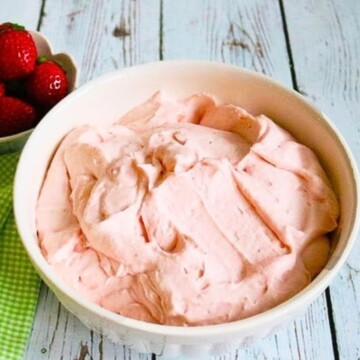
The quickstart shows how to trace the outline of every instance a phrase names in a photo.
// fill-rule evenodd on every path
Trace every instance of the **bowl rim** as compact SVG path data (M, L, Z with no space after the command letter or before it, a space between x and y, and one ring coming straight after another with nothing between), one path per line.
M0 138L0 144L2 143L6 143L12 141L16 141L14 140L20 139L26 136L31 134L34 129L34 127L31 128L18 133L1 137Z
M213 337L219 335L230 335L235 333L260 327L277 318L284 317L302 308L304 304L308 305L323 292L340 269L346 260L355 242L360 226L360 213L359 209L360 197L360 181L358 168L350 148L341 134L328 117L306 98L294 90L283 85L279 82L261 73L238 66L213 61L193 60L169 60L165 61L157 61L125 68L107 73L90 81L76 89L49 111L43 119L49 118L54 112L61 111L61 107L81 96L96 86L107 82L147 68L150 70L155 67L184 66L190 67L195 66L207 67L217 71L229 70L243 73L256 79L263 81L288 93L297 101L308 107L319 115L319 120L325 124L336 137L343 149L352 173L352 179L356 195L355 204L355 214L347 243L331 269L324 268L318 276L307 286L293 297L278 305L266 311L247 318L231 322L212 325L196 326L176 326L156 324L125 317L104 308L88 300L60 280L42 255L33 251L34 234L29 231L25 231L21 224L27 219L21 211L21 204L22 200L19 196L17 190L21 184L23 164L27 161L28 153L31 149L33 136L42 126L47 126L47 122L41 121L33 131L22 152L18 164L14 181L14 194L13 199L15 222L23 245L35 267L43 278L53 284L61 293L86 310L109 321L133 330L165 336L175 336L183 339L188 338Z

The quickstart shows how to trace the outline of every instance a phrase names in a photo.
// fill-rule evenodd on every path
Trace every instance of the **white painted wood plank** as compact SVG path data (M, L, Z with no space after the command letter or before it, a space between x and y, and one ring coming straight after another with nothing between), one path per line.
M326 303L324 294L311 305L306 315L299 317L272 336L259 341L247 348L239 351L234 351L230 354L218 358L215 360L248 360L252 359L261 360L306 360L310 359L325 360L334 358L331 348L327 349L323 347L317 347L308 343L309 337L313 338L312 342L320 346L323 339L322 331L328 332L328 324L326 316L327 309L324 306ZM323 312L322 316L318 316L320 311Z
M227 42L223 39L219 46L219 40L223 31L215 32L215 38L210 34L207 40L203 38L205 31L201 32L191 31L201 29L201 25L198 28L187 25L187 20L182 17L168 14L167 1L164 1L164 12L166 12L169 19L173 18L173 21L166 21L167 18L164 13L164 47L163 52L165 58L173 58L177 57L182 58L200 58L231 62L253 68L266 73L285 83L290 84L289 78L289 73L284 69L288 69L287 63L287 57L282 50L276 56L276 50L280 47L273 45L283 41L283 34L276 25L277 32L270 29L274 24L271 19L277 12L275 8L275 1L265 2L256 1L257 6L260 7L260 12L262 11L261 2L263 7L268 9L268 13L264 15L263 27L265 22L269 21L263 36L270 36L271 39L269 49L264 57L268 56L268 52L272 52L271 58L273 62L273 66L265 62L261 62L255 50L257 44L254 40L255 36L248 36L243 31L239 30L236 35L230 36ZM126 50L131 48L130 53L119 62L112 63L112 59L106 58L101 65L98 61L92 62L93 54L99 54L100 45L91 52L89 48L93 38L87 40L86 36L90 36L88 32L91 26L93 26L96 19L96 12L93 8L95 14L91 16L86 15L84 19L80 13L72 14L66 13L67 18L63 16L60 20L53 19L53 24L49 23L48 28L48 33L45 32L50 38L56 50L61 51L65 50L75 54L79 65L84 66L81 81L84 82L92 77L112 69L126 65L136 63L136 61L143 62L153 60L152 56L157 56L157 50L152 50L152 36L148 37L148 42L141 47L137 47L137 51L132 52L133 50L127 35L126 25L122 32L121 21L116 22L120 28L116 33L124 36L119 38ZM283 335L279 333L277 336L245 351L241 357L248 358L271 358L267 354L275 354L276 344L280 344L280 354L284 355L289 354L295 357L291 358L298 358L292 350L283 351L283 347L291 347L294 342L288 341L287 335ZM187 18L192 17L194 22L198 21L203 18L195 9L195 17L192 7L204 6L193 2L182 2L172 2L171 6L175 8L172 11L177 13L178 9L175 7L179 4ZM312 331L317 334L322 331L319 325L319 318L326 320L326 312L323 307L324 303L324 298L318 301L322 304L315 303L310 310L314 312L313 322L317 323L312 326ZM76 2L76 5L67 4L63 1L58 3L54 2L51 6L51 11L47 13L47 17L53 14L53 18L60 17L61 13L54 10L57 6L71 6L76 9L87 3L85 2ZM238 18L240 22L249 22L248 17L236 7L241 7L245 6L244 4L236 4L233 2L231 6L226 3L229 12L234 15L237 13L239 14ZM317 359L322 359L321 355L326 355L326 348L329 348L329 342L325 341L320 349L316 350L318 355ZM217 20L217 26L224 28L222 24L224 20L223 15L223 10L217 14L210 11L208 12L221 18ZM57 33L63 29L65 22L73 36ZM144 26L141 37L148 35L152 28ZM301 324L307 321L310 323L310 318L307 314L304 319L298 320L293 326L295 327L299 320ZM220 2L211 2L211 8L217 8L222 6ZM242 42L242 37L250 42L250 51ZM51 309L56 307L56 300L54 299L49 307ZM193 41L195 49L185 47ZM198 46L205 43L206 44L202 50L198 51ZM171 45L166 45L166 43L173 40L177 40ZM44 332L43 324L37 330ZM95 349L100 342L98 340L92 348ZM150 14L150 19L152 16L151 9L144 14ZM42 299L46 299L45 290L42 291L43 296ZM325 321L324 330L326 334L328 331ZM298 3L294 2L293 7L296 10ZM323 314L317 315L322 312L317 307L323 308ZM16 20L14 21L22 22L28 26L26 21L20 21ZM188 28L183 30L183 22ZM108 46L104 46L105 50L105 54L108 50ZM208 20L209 31L211 30L211 25ZM171 30L169 24L173 23L173 29ZM67 36L66 40L61 40L63 36ZM294 340L294 335L290 335L290 339ZM234 33L234 26L229 33ZM248 3L247 6L251 8L253 5ZM231 29L227 21L228 31ZM178 50L182 45L185 49ZM152 10L156 9L157 5L152 7ZM110 348L110 345L105 345L105 348ZM279 17L276 15L275 20L279 20ZM190 34L184 35L185 30ZM316 341L320 345L321 339ZM110 30L108 29L106 35L107 37ZM95 39L97 42L101 35ZM91 334L86 336L91 339ZM282 65L285 68L280 71ZM357 280L354 286L360 282ZM148 56L149 50L152 55ZM36 359L42 358L37 355ZM95 7L95 5L91 4L89 6ZM95 24L97 29L101 28ZM176 36L176 32L181 33ZM87 47L83 44L87 42ZM50 309L47 314L51 314ZM265 344L270 341L270 345ZM282 359L288 357L278 357ZM81 20L77 19L79 15ZM279 336L282 339L279 342ZM307 344L307 349L309 348L309 344ZM358 270L355 266L353 269ZM265 42L265 38L261 41ZM147 49L149 45L151 49ZM303 338L307 341L307 337ZM205 4L206 6L210 6L206 3ZM93 358L98 358L97 355ZM186 8L188 13L186 15ZM7 17L4 21L9 19ZM177 21L179 24L175 25ZM172 30L173 35L170 34ZM191 5L188 7L185 5ZM3 16L3 12L0 15ZM235 41L239 39L241 41ZM84 73L84 67L86 70ZM41 307L39 303L39 309ZM276 36L272 34L277 34ZM95 355L95 350L93 350Z
M44 9L45 15L42 20L40 31L49 38L56 52L64 51L68 52L74 56L81 70L80 83L83 83L97 76L112 70L145 62L158 60L159 54L159 30L160 6L158 1L137 2L130 0L95 1L91 2L81 1L67 1L47 0ZM52 359L99 359L150 360L151 356L139 355L125 347L113 344L101 336L90 331L63 308L53 294L46 287L42 286L38 307L27 351L25 355L25 360Z
M329 338L325 339L326 343L323 343L324 339L324 333L329 332L329 326L327 318L327 312L325 294L315 301L309 308L305 315L299 317L287 327L285 327L275 335L258 343L254 346L239 353L239 358L260 359L294 359L292 360L310 359L325 360L334 358L332 349Z
M292 84L291 75L279 4L277 0L231 1L208 1L196 2L188 0L175 2L164 1L162 54L164 59L186 58L207 59L240 65L267 74L289 86ZM322 360L334 358L325 296L323 295L314 303L306 313L274 336L257 343L247 349L219 358L224 360L237 359L305 359Z
M36 319L33 326L27 352L24 359L29 360L77 359L75 360L102 359L145 360L150 360L152 356L140 355L130 350L124 346L113 344L102 336L89 330L83 325L59 303L54 294L43 284L37 310Z
M41 0L33 0L35 1L27 0L28 1L20 0L13 0L9 1L5 0L0 0L0 23L7 22L11 22L20 24L25 26L29 30L36 30L40 14L42 2Z
M336 0L328 1L304 0L300 2L295 0L287 0L284 2L298 85L301 91L318 105L334 122L348 142L358 162L360 161L360 119L359 115L360 97L360 23L359 19L360 11L360 2L356 0ZM352 360L360 358L360 243L359 238L346 264L331 286L330 291L340 360Z
M55 51L65 51L73 55L81 71L80 83L83 83L95 77L110 71L137 64L157 60L159 55L159 14L160 8L159 1L135 1L129 0L113 1L64 1L47 0L45 6L45 16L42 23L41 30L50 39Z
M163 6L164 10L163 23L163 59L172 59L187 58L209 60L231 63L255 70L271 76L287 85L291 84L289 65L278 2L277 0L230 1L214 0L201 1L184 0L180 1L164 1Z

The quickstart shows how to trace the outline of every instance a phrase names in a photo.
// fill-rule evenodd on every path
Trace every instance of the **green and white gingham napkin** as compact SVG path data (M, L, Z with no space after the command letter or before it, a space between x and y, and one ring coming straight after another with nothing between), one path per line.
M23 358L28 341L32 324L38 296L40 280L31 264L18 236L14 220L12 205L12 196L13 180L17 163L19 156L18 152L12 154L0 155L0 360L18 360Z

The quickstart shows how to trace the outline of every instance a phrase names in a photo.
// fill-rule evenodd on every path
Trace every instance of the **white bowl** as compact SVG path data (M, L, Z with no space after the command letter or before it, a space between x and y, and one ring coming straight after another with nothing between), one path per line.
M53 54L53 51L49 41L44 35L39 32L35 31L29 31L35 43L36 48L39 56L46 56L50 60L55 61L61 65L65 71L68 82L69 93L73 91L76 87L78 82L79 77L79 73L75 62L72 56L66 53L59 53ZM0 154L9 153L21 150L30 135L33 130L33 128L21 132L0 138Z
M247 345L258 339L271 334L300 313L323 292L343 264L354 242L359 225L359 177L354 160L346 143L327 117L297 93L282 86L263 75L237 67L216 63L196 61L172 61L147 64L114 72L93 81L75 91L51 110L33 132L25 146L20 159L16 175L14 193L14 206L17 226L24 245L35 267L45 282L54 292L66 308L90 328L102 333L114 341L129 345L139 352L152 353L169 358L173 356L199 356L216 355L238 347ZM112 123L128 110L145 100L158 90L167 91L179 97L184 97L197 92L206 92L215 95L223 101L241 106L254 114L264 113L288 130L301 142L313 149L320 158L332 181L339 198L341 209L340 225L333 237L334 247L332 255L326 266L313 282L297 295L278 306L261 314L239 321L217 325L198 327L174 327L147 323L117 315L90 302L62 283L41 254L37 242L35 219L35 208L41 185L54 150L66 133L74 127L86 123Z

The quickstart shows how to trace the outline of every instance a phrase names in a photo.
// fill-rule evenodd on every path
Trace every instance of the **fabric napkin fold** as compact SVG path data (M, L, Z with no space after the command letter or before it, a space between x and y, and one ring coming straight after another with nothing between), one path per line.
M22 359L28 342L38 297L40 280L33 267L23 247L16 229L13 213L12 202L12 198L13 180L17 162L19 157L19 153L0 155L0 360L17 360Z

